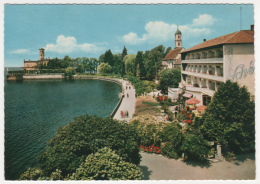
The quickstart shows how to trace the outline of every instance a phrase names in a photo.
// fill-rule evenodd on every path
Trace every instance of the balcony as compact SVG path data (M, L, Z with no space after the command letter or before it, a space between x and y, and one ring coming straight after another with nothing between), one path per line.
M223 58L207 58L205 59L194 59L182 60L182 63L208 63L206 64L213 63L223 63Z
M216 81L223 82L224 82L224 77L222 76L218 76L207 74L193 72L185 71L182 70L182 74L185 74L191 76L202 78Z

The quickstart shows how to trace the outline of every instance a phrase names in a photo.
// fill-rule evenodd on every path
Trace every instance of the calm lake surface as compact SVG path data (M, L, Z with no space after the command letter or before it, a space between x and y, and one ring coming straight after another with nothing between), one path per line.
M122 89L118 84L110 82L97 80L76 80L72 81L60 80L37 80L18 82L7 82L5 81L5 166L5 180L14 180L18 179L20 175L30 167L33 167L37 165L36 157L46 149L47 141L55 135L58 128L67 124L74 119L74 117L87 114L105 117L109 116L112 112L119 100L118 93Z

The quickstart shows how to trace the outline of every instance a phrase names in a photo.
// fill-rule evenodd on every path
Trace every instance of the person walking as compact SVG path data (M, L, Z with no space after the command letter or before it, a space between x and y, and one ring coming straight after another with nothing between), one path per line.
M126 89L127 91L127 87L126 85Z
M127 92L127 97L128 99L129 95Z

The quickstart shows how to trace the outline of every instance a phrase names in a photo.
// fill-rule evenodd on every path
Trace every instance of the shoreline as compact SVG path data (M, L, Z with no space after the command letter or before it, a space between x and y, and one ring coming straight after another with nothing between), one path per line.
M118 96L119 100L117 104L111 113L109 117L122 121L126 121L129 122L129 121L132 117L135 111L135 104L136 100L135 95L135 90L133 86L127 81L123 79L114 78L102 76L77 75L73 75L73 79L76 80L88 80L86 79L95 80L101 80L111 82L113 82L121 86L121 91ZM65 79L65 75L56 73L52 74L48 74L32 75L24 75L22 76L22 80L55 80L59 79L60 80ZM129 114L127 118L125 116L123 119L120 112L124 111L125 112L127 110ZM125 96L126 94L126 88L127 86L131 86L131 90L128 88L127 94L129 94L129 98ZM17 78L12 78L7 81L15 81L16 79Z

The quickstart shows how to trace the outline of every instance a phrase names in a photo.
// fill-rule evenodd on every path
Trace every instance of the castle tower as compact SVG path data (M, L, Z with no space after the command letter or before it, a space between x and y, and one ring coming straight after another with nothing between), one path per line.
M40 60L44 60L44 50L46 49L41 48L40 50L39 48L40 54Z
M175 50L177 48L181 48L182 47L182 43L181 34L182 34L180 30L178 29L178 25L177 27L177 31L175 33Z

